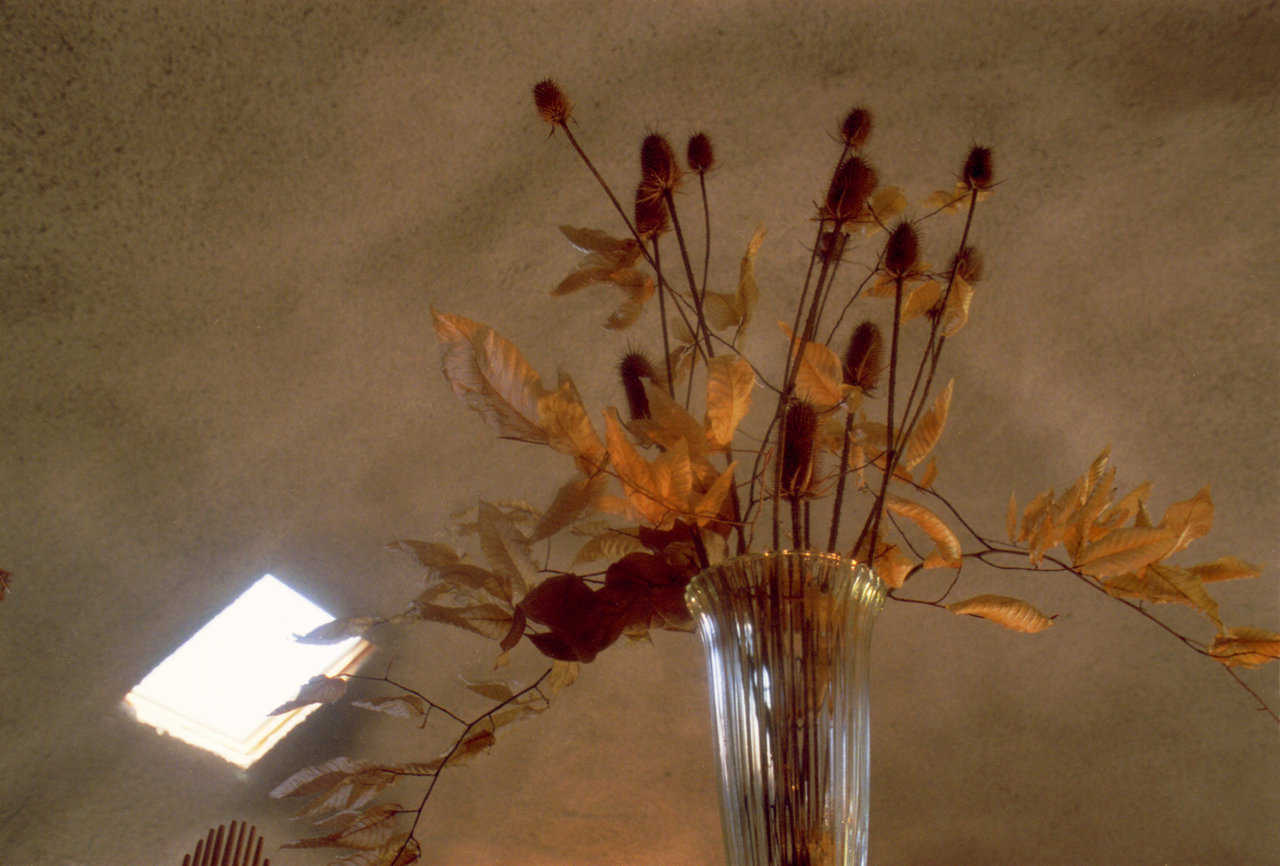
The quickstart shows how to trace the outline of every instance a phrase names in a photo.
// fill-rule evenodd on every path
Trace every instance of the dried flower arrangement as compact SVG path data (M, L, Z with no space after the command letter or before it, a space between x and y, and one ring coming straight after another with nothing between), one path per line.
M1217 581L1257 577L1260 570L1235 556L1178 566L1168 560L1211 529L1214 507L1207 488L1151 517L1149 482L1119 495L1106 449L1063 491L1045 490L1021 508L1009 497L1005 541L975 527L938 491L935 450L946 424L955 382L938 387L939 358L966 324L983 272L982 256L971 240L977 207L996 187L991 150L973 147L952 189L934 193L911 221L902 191L882 184L864 153L873 118L863 107L850 111L839 128L841 151L817 211L811 254L791 323L781 323L786 359L773 377L739 351L759 294L754 269L764 230L748 240L734 291L713 291L708 282L711 229L707 182L716 157L705 133L690 137L683 167L665 137L651 133L640 145L641 178L629 213L597 170L571 129L572 105L549 79L532 89L537 112L569 145L603 188L627 231L621 236L590 228L560 227L583 258L551 293L560 296L598 283L621 290L623 301L605 320L606 329L627 330L639 321L655 295L662 355L629 348L617 367L628 418L606 408L602 438L570 377L549 389L513 344L483 323L432 310L445 375L457 396L506 439L546 446L570 457L575 470L544 509L521 502L483 502L461 519L460 530L478 541L484 565L442 542L401 540L392 544L424 569L425 586L404 611L390 617L361 616L335 620L300 639L331 642L390 624L440 622L496 641L498 669L524 639L553 663L523 687L493 680L468 684L493 705L475 717L460 716L389 676L316 677L286 707L342 700L353 680L374 684L380 693L352 704L424 725L434 710L456 728L450 746L431 760L389 764L341 757L301 770L277 786L271 796L310 798L300 817L344 820L335 831L284 846L344 849L334 866L404 866L422 856L415 832L442 772L493 746L499 728L542 712L588 661L622 637L641 638L654 628L691 630L684 589L699 570L728 557L763 549L825 550L870 563L893 599L973 616L1025 634L1046 630L1054 620L1022 599L988 594L949 602L966 560L1002 569L1050 570L1102 592L1221 666L1278 724L1280 717L1237 674L1236 667L1259 667L1280 657L1280 633L1225 625L1206 586ZM948 266L933 269L922 260L920 226L949 214L964 217ZM1145 603L1186 605L1204 615L1215 629L1211 642L1186 635L1154 614ZM676 201L695 176L704 227L700 273ZM942 596L927 600L901 592L913 576L928 568L955 573ZM868 318L852 327L841 355L830 347L856 303L884 305L885 329ZM556 536L577 547L568 571L538 565L533 546L545 544L549 561ZM759 391L767 393L773 408L753 436L740 429ZM422 783L415 806L371 802L387 788ZM841 283L857 245L875 260L853 287ZM829 523L814 527L814 503L829 499ZM850 533L841 519L856 501L861 521Z

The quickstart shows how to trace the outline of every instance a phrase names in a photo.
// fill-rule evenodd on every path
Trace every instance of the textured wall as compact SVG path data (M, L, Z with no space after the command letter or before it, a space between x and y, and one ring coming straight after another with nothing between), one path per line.
M117 706L123 693L190 632L261 573L272 570L340 613L390 609L414 593L415 573L380 547L394 537L440 537L451 511L485 495L546 499L568 470L561 458L500 441L455 401L438 373L428 305L487 321L519 344L546 378L563 365L596 408L617 400L608 371L626 338L602 330L603 293L545 297L576 260L554 229L560 222L614 228L610 208L567 149L532 113L529 85L554 74L575 99L581 137L623 191L635 181L634 151L643 133L708 131L717 143L715 280L730 282L751 229L766 224L756 347L777 346L771 322L794 301L838 118L856 102L877 112L870 158L916 202L951 179L972 143L992 144L1003 184L974 224L989 265L971 323L945 361L958 383L938 481L975 520L999 534L1007 499L1069 482L1107 442L1125 485L1155 480L1154 512L1212 482L1219 524L1199 558L1237 554L1266 568L1264 581L1220 587L1227 622L1280 628L1277 592L1275 58L1280 49L1275 3L881 3L600 3L0 3L0 565L16 574L0 616L0 859L9 864L172 864L210 823L247 816L276 842L307 832L264 793L295 768L338 754L431 756L442 739L340 708L325 709L247 774L135 725ZM1051 631L1029 638L915 605L889 605L876 636L872 859L877 864L1267 863L1280 859L1277 729L1217 667L1099 594L1054 577L966 572L965 591L1010 591L1062 616ZM517 728L475 766L445 777L422 826L429 863L701 864L719 862L719 835L700 650L689 636L659 635L654 644L608 651L545 717ZM398 676L462 705L456 672L482 673L492 655L484 644L428 627L388 641ZM1278 706L1275 667L1243 677ZM280 851L273 863L325 863L323 855ZM924 577L919 595L942 592L943 577ZM947 257L948 228L928 255ZM1179 627L1209 631L1175 610Z

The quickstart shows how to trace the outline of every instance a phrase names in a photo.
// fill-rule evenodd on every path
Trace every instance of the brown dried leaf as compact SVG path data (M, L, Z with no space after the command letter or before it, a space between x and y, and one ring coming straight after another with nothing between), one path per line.
M317 703L332 703L342 698L347 688L346 680L317 675L301 686L296 697L275 708L267 715L274 716Z
M531 534L530 542L536 542L554 535L572 523L599 498L606 488L608 479L605 474L598 474L589 478L581 478L570 481L561 486L552 502Z
M920 419L907 444L903 462L906 469L912 469L922 461L932 450L940 438L944 429L954 388L954 378L936 398L932 406Z
M1012 630L1024 633L1036 633L1042 631L1052 625L1052 619L1041 613L1025 601L1010 597L995 595L980 595L969 599L947 605L948 609L958 614L969 615L986 619Z
M640 255L637 243L633 238L616 238L600 230L562 225L558 227L574 247L584 254L599 253L613 262L635 261Z
M1216 636L1210 651L1211 655L1227 666L1241 666L1251 668L1256 668L1280 658L1280 634L1250 627L1239 627L1230 629Z
M1226 580L1256 578L1261 574L1261 568L1232 556L1227 556L1191 567L1190 571L1194 574L1204 583L1217 582Z
M924 505L889 494L886 498L886 507L891 511L911 521L936 543L936 552L928 557L924 564L924 568L945 567L959 568L962 562L962 553L960 543L953 531L933 512Z
M1169 529L1133 527L1115 530L1102 538L1083 547L1075 564L1081 572L1098 578L1113 577L1129 572L1136 572L1168 554L1176 537L1175 531Z
M874 562L874 569L877 575L888 588L900 588L917 563L901 551L895 544L881 545Z
M404 694L351 702L352 706L362 708L400 718L420 719L426 716L428 710L428 706L422 697L411 694Z
M340 812L359 809L366 805L383 790L397 780L397 775L387 771L382 767L376 765L340 780L331 788L318 796L305 808L295 815L299 818L311 818L329 812Z
M442 369L455 394L499 432L500 437L545 444L548 436L538 423L538 401L547 393L538 376L514 345L485 325L459 316L438 312L432 309L437 338L440 343Z
M515 694L510 682L488 681L478 681L462 676L461 678L466 687L470 690L493 701L500 702L510 699Z
M724 448L731 444L739 423L749 410L755 381L755 374L749 362L743 357L731 355L719 355L708 361L706 403L706 428L708 445L714 449Z
M678 441L684 440L689 454L696 460L705 455L708 436L706 429L679 403L670 397L665 387L645 379L644 386L650 410L650 418L632 421L631 429L644 438L666 449L674 448Z

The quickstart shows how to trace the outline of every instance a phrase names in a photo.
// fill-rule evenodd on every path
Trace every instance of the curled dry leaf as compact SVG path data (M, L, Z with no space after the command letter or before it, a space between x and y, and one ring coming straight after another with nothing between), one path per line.
M886 507L891 511L909 520L926 533L936 546L935 550L924 562L924 568L949 567L959 568L962 562L962 553L960 543L954 532L933 512L924 505L889 494L886 499Z
M1261 568L1232 556L1227 556L1191 567L1190 571L1194 574L1204 583L1216 582L1226 580L1256 578L1261 574Z
M1052 619L1041 613L1028 603L1019 599L997 595L981 595L946 606L955 613L979 617L989 620L1012 630L1025 633L1037 633L1052 625Z
M954 388L953 378L936 398L932 406L919 420L907 444L903 462L906 468L911 469L920 463L933 450L940 438L944 429Z
M274 716L317 703L332 703L342 698L347 689L347 682L342 679L319 675L311 678L308 682L301 686L295 698L282 704L271 711L268 715Z
M1254 628L1240 627L1231 629L1216 636L1210 651L1211 655L1227 666L1237 666L1256 668L1280 658L1280 633L1270 632Z
M437 312L433 309L432 314L441 351L442 369L455 394L499 432L500 437L545 444L548 437L539 424L538 402L547 392L536 373L513 344L486 326L460 316Z

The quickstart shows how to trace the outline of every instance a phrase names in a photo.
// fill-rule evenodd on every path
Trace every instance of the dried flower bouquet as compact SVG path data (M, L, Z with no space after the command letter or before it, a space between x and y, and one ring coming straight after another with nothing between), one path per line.
M605 408L602 435L569 376L549 389L512 343L483 323L432 310L445 375L456 394L504 438L548 447L570 458L571 474L542 509L520 502L483 502L461 519L460 530L476 539L484 558L476 562L444 542L405 540L391 544L423 567L425 587L401 614L338 619L301 638L310 642L335 641L393 623L440 622L496 641L496 669L526 640L553 664L523 687L493 680L468 684L493 705L470 719L385 676L317 677L286 707L341 700L356 680L375 690L353 704L424 725L433 712L454 727L450 746L429 760L395 763L338 758L301 770L275 788L273 797L308 797L302 816L319 820L345 816L337 830L292 845L343 849L334 865L411 864L422 855L415 832L442 772L491 747L502 726L541 713L584 664L622 637L641 638L654 628L690 629L684 589L700 569L736 554L782 548L833 551L872 564L892 599L970 615L1025 634L1049 629L1054 619L1022 599L986 594L950 602L967 560L998 568L1053 571L1108 595L1225 669L1277 723L1280 718L1235 672L1280 658L1280 633L1225 625L1207 586L1218 581L1256 577L1260 570L1235 556L1181 566L1169 560L1211 529L1214 508L1207 488L1151 517L1148 482L1120 495L1106 449L1063 491L1045 490L1022 507L1009 498L1005 540L975 527L938 491L935 451L946 424L955 382L939 387L940 356L967 323L983 273L982 256L971 239L977 207L996 187L991 150L976 146L965 159L953 188L935 193L910 220L902 191L882 183L863 150L873 125L868 110L854 108L839 127L841 150L817 209L811 254L791 323L781 323L782 370L765 371L739 351L759 296L754 270L764 230L749 239L733 290L718 292L708 280L711 229L708 183L716 158L705 133L690 137L683 166L665 137L652 133L640 145L640 179L627 209L593 164L571 128L572 105L549 79L534 87L536 110L595 176L620 218L621 231L560 227L582 258L552 295L604 284L623 296L604 323L611 330L629 330L656 306L658 355L631 347L617 366L627 415ZM923 261L919 227L948 215L963 216L958 242L941 270ZM1145 603L1186 605L1203 614L1214 629L1208 641L1184 634L1154 614ZM946 592L932 600L902 594L911 577L928 568L954 572ZM385 789L422 783L411 807L373 802ZM576 547L569 569L545 568L554 537ZM769 401L755 431L739 429L760 397ZM856 304L887 320L883 328L869 318L845 325ZM689 210L702 222L703 249L692 249ZM840 354L830 347L847 327Z

